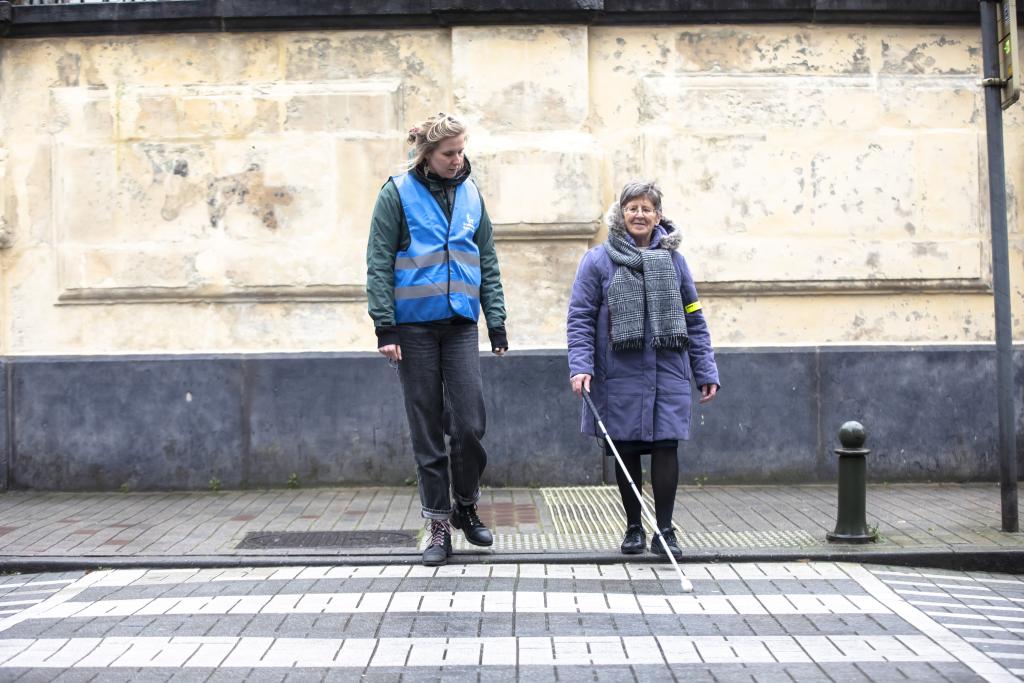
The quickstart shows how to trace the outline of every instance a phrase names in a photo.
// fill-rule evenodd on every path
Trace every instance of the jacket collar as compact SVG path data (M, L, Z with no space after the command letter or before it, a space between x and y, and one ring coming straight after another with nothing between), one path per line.
M450 179L442 178L431 172L427 169L425 165L419 166L410 171L416 178L432 192L440 192L456 188L468 179L471 173L471 165L468 158L464 158L463 166L455 177Z

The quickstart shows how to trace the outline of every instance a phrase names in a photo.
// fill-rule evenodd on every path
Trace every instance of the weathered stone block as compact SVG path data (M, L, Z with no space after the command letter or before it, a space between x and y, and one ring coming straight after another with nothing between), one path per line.
M13 243L13 229L14 223L7 210L8 202L7 169L7 150L0 146L0 250L7 249L11 247Z
M881 73L890 74L933 75L962 75L975 77L981 73L982 58L977 27L960 29L924 30L913 28L888 29L876 38L880 47Z
M978 186L975 135L833 134L774 135L690 136L651 132L641 142L647 152L645 168L668 188L665 213L683 222L689 250L700 257L705 278L711 281L981 279L981 242L977 236L978 207L958 188ZM963 174L950 176L928 166L938 158L952 158ZM955 210L949 211L949 196L957 196Z
M252 81L277 81L281 76L280 34L250 35L227 35L199 33L182 33L160 38L129 36L86 38L71 43L75 54L80 54L82 85L111 87L119 82L143 86L179 86L187 84L225 84Z
M565 320L571 286L581 258L589 246L584 239L550 241L534 239L511 241L502 240L499 227L497 249L504 283L510 343L516 349L552 346L561 347L565 345ZM508 283L523 283L512 287Z
M878 119L879 103L873 80L869 78L772 76L759 77L703 75L685 76L667 76L655 75L644 77L638 81L637 123L641 125L664 125L676 128L707 131L755 131L816 128L865 128Z
M398 79L377 81L360 81L349 83L312 84L288 88L287 97L283 102L284 118L284 130L317 132L332 131L345 135L353 135L361 132L378 133L387 133L401 128L401 83Z
M582 126L587 116L589 103L588 74L588 32L586 27L579 26L531 27L459 27L452 30L453 73L453 94L456 107L468 120L496 132L517 131L576 130Z
M279 38L285 81L310 81L399 79L402 84L402 98L403 130L443 108L450 102L452 63L450 32L442 30L421 30L417 31L339 31L327 33L301 33L283 34Z
M897 76L881 75L878 79L878 96L881 104L878 119L872 122L872 127L936 130L945 131L959 129L974 131L984 120L984 94L977 84L977 76Z
M492 222L505 224L526 223L591 223L601 216L600 177L601 152L591 135L563 133L552 133L489 137L485 139L473 138L469 154L472 158L474 173L480 185Z
M61 246L63 286L70 290L172 287L219 294L246 287L336 285L362 282L366 275L363 256L372 197L402 156L395 140L346 141L321 133L318 142L310 145L310 135L287 136L259 145L228 140L211 143L178 144L156 142L84 147L64 143L57 148L58 192L55 208L64 242ZM91 166L96 172L84 175L73 170Z
M343 257L334 276L341 283L365 283L366 275L365 249L367 244L373 207L381 187L390 177L403 171L406 154L403 134L388 137L370 139L361 137L337 138L335 144L337 174L333 189L336 205L336 214L326 226L335 242L333 248Z

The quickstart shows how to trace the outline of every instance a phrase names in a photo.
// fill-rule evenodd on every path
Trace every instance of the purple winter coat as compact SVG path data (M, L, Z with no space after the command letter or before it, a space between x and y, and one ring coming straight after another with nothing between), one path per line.
M700 310L685 314L690 350L656 349L651 345L652 336L647 325L643 350L613 351L610 342L610 318L607 306L607 293L616 267L601 244L588 251L581 261L571 293L567 325L569 369L570 377L583 373L592 375L591 395L610 436L615 440L653 441L689 438L691 415L691 374L698 386L720 383L707 323ZM694 282L684 257L675 250L682 238L672 222L664 220L653 231L651 247L671 249L684 307L699 301ZM582 433L598 436L596 423L584 404L582 408ZM615 211L609 211L609 230L621 229L628 236L620 215L616 221Z

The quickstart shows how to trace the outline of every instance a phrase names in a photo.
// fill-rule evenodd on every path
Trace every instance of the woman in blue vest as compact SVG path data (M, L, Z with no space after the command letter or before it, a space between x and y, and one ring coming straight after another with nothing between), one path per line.
M504 299L490 221L464 153L466 129L456 118L440 113L410 131L408 142L413 147L408 171L392 177L382 187L373 212L367 254L367 289L370 315L374 322L379 352L398 367L410 429L423 516L427 519L428 544L423 554L423 565L444 565L451 554L451 527L461 528L470 544L492 546L493 536L477 515L480 477L488 459L481 441L486 427L479 358L477 321L483 308L493 353L501 357L507 350ZM445 433L449 437L450 455L445 451Z

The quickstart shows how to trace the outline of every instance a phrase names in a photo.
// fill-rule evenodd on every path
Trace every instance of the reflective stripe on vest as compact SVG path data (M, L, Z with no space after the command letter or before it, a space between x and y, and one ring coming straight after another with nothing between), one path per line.
M468 179L456 188L450 224L442 208L427 187L406 173L391 178L397 188L410 233L409 248L396 254L394 288L396 322L400 324L446 319L458 315L476 321L480 315L479 289L481 280L479 251L474 239L482 214L480 195L474 183Z

